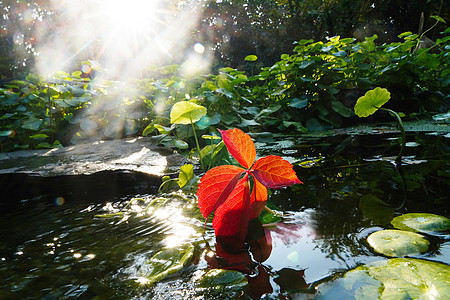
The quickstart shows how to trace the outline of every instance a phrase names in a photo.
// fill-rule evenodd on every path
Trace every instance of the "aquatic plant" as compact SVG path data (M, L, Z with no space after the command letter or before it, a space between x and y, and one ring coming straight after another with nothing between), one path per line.
M202 214L206 219L214 211L213 227L217 237L234 237L238 245L243 243L246 236L249 221L259 216L265 206L268 196L267 188L277 189L302 183L297 177L292 165L281 157L275 155L271 155L258 159L255 163L256 153L255 146L249 135L238 129L234 128L225 131L219 130L226 146L230 153L242 167L233 165L223 165L211 169L202 177L197 191L198 205Z
M400 114L390 109L381 107L383 105L391 98L390 93L387 89L378 87L374 89L367 91L364 96L360 97L354 107L355 114L360 117L367 117L371 115L380 109L386 111L391 115L396 118L398 124L401 131L401 148L395 160L396 162L400 162L401 158L406 142L406 135L403 123Z

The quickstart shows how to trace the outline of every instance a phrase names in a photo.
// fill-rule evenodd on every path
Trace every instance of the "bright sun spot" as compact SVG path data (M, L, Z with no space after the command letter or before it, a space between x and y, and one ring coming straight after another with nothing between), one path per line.
M182 47L198 20L194 7L175 8L170 6L166 1L158 0L81 0L79 1L54 1L55 18L59 18L59 26L47 34L46 43L38 47L37 65L41 74L46 75L75 66L82 60L98 61L103 68L115 79L123 80L131 76L137 76L152 64L161 65L173 63L174 54L183 53ZM205 51L203 45L197 43L192 52L201 54Z

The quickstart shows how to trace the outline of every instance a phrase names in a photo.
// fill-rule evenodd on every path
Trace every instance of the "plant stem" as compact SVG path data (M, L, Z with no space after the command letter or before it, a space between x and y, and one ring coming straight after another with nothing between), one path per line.
M203 170L205 170L203 164L201 153L201 152L198 140L196 133L195 127L193 122L192 121L192 117L191 119L191 123L195 139L198 153L201 166Z
M379 109L389 112L390 114L396 118L400 128L401 132L401 147L400 151L397 156L395 160L398 163L402 162L401 161L402 153L404 149L406 142L406 136L403 123L400 116L394 111L390 109L380 107Z

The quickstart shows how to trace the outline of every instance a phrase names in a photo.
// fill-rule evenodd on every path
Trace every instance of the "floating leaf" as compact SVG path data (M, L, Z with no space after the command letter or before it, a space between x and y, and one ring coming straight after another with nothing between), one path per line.
M450 219L446 218L446 217L428 213L409 213L394 218L391 223L394 227L398 229L410 231L427 233L440 232L444 232L450 230Z
M367 241L372 248L377 252L384 255L392 257L402 257L408 255L414 255L422 253L427 251L429 245L429 241L423 236L419 234L407 231L397 230L384 230L375 232L368 236Z
M170 113L170 122L173 124L187 124L194 123L200 120L202 117L206 115L206 108L202 106L192 102L186 101L181 101L174 104Z
M358 99L354 108L356 116L357 115L360 117L366 117L372 114L376 111L390 99L390 93L387 89L378 87L369 91L363 96Z
M334 281L322 284L318 288L318 299L424 299L446 299L450 293L450 286L448 283L450 279L450 268L448 265L436 262L409 258L394 258L392 259L373 262L359 267L346 273L343 278L338 279Z

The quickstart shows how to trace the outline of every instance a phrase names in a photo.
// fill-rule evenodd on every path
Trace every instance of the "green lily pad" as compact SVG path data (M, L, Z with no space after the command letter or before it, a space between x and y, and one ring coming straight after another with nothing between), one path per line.
M248 283L247 279L241 272L229 270L217 269L213 269L209 271L197 282L197 286L201 288L227 289L240 289L245 287Z
M141 268L141 276L148 279L144 282L149 285L150 285L159 281L163 279L169 275L177 272L183 268L191 263L193 258L194 252L194 246L189 243L178 247L171 248L165 249L157 253L144 264Z
M387 89L378 87L374 89L366 92L366 94L358 99L355 105L354 109L357 116L362 117L366 117L372 114L376 111L390 99L390 93Z
M427 233L440 232L444 232L450 230L450 219L446 218L446 217L433 214L425 213L409 213L394 218L391 223L394 227L398 229L410 231Z
M423 252L427 251L429 245L429 241L423 236L419 234L407 231L395 230L383 230L375 232L368 236L367 241L372 248L378 253L391 257L402 257L402 256L419 254Z
M437 262L406 258L395 258L387 260L378 261L361 266L348 272L341 278L334 281L319 285L318 290L318 299L446 299L450 293L450 266Z
M206 115L206 108L202 106L192 102L186 101L181 101L174 104L171 111L170 116L170 120L172 124L187 124L194 123L200 120L204 116Z

